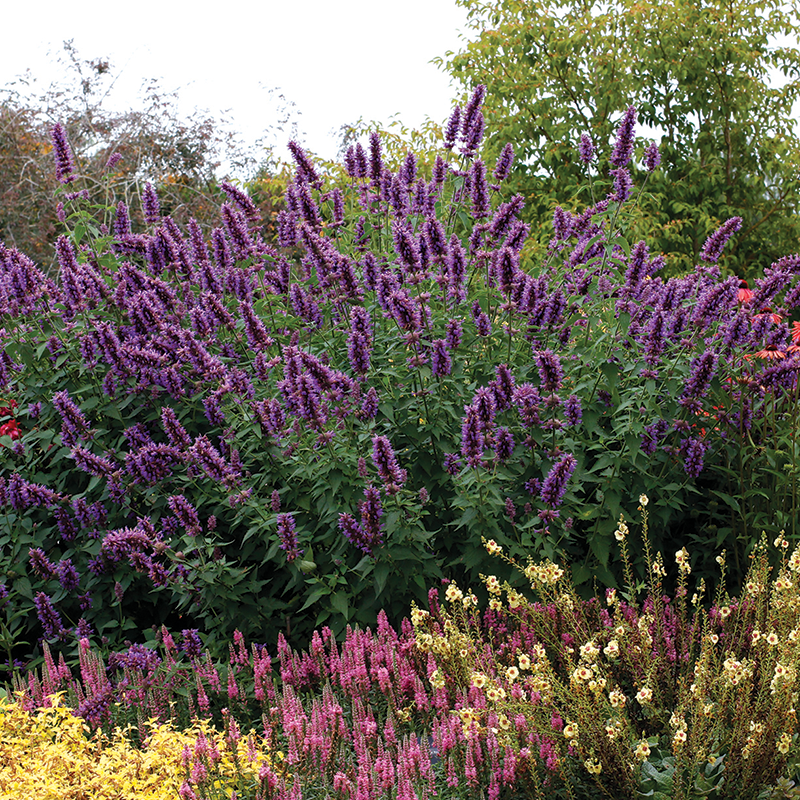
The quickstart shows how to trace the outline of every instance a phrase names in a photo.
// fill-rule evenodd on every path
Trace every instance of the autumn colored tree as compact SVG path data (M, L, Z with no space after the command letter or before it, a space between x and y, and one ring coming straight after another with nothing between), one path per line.
M241 143L225 122L197 113L186 117L177 113L175 93L164 93L153 80L144 87L142 107L118 113L107 108L108 93L114 77L110 63L103 59L82 60L68 41L60 57L66 81L37 94L25 78L0 90L0 240L34 257L47 268L54 263L53 243L61 228L53 195L56 185L50 131L55 121L63 124L75 155L82 188L88 188L91 196L108 202L124 200L135 228L143 225L141 194L148 181L156 187L163 212L182 224L193 217L207 230L219 224L220 164L253 181L268 239L274 224L286 179L281 177L282 167L273 160L264 159ZM108 208L98 207L98 223L109 225Z
M469 90L479 83L488 86L485 108L488 136L497 154L509 140L517 150L513 179L526 200L528 220L538 227L541 243L550 238L549 222L556 206L578 204L577 187L587 168L579 159L577 144L581 133L589 134L598 147L601 165L613 144L613 132L630 104L637 108L639 126L660 144L661 166L649 179L639 205L641 228L666 255L669 272L692 270L706 237L725 219L740 215L744 223L724 267L754 277L777 258L800 249L800 143L792 109L800 94L800 50L779 42L797 39L798 29L797 7L777 0L496 0L456 0L467 11L472 38L459 53L448 52L438 63Z

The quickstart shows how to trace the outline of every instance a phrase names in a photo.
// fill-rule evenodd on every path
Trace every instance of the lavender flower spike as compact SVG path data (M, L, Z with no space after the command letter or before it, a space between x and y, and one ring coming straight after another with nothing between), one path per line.
M729 219L707 239L700 253L701 260L714 263L718 260L727 241L733 234L741 229L742 223L741 217L736 216Z
M634 132L637 114L635 106L629 106L618 129L616 142L610 158L610 162L614 167L619 168L625 167L630 161L633 153L634 139Z
M383 436L377 436L373 438L373 448L372 457L382 481L388 485L402 486L405 482L407 477L407 472L399 467L395 454L387 437Z
M540 496L543 502L552 508L558 507L562 501L569 479L574 471L577 464L577 462L574 456L567 454L558 462L553 466L545 479L541 489Z
M70 183L74 178L74 171L75 169L71 150L68 143L65 130L61 123L56 123L51 131L51 137L55 162L57 180L63 184Z
M579 149L579 157L581 162L588 165L593 161L595 153L595 147L590 136L586 133L582 133L580 138Z
M653 141L651 141L645 151L645 166L648 172L652 172L661 164L661 157L658 145Z

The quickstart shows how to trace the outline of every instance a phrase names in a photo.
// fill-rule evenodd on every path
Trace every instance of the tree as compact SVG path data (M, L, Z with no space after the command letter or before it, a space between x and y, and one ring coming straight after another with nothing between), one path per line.
M725 265L743 275L756 275L780 256L800 250L800 141L791 109L800 94L800 50L778 46L779 37L798 37L798 10L777 0L643 0L455 0L468 11L469 27L478 35L458 53L449 52L438 63L469 89L482 82L488 89L485 107L489 140L497 153L510 140L518 151L514 175L517 189L526 196L528 220L538 226L541 242L549 238L548 223L556 206L576 204L576 188L585 168L578 158L577 139L585 131L606 155L615 129L628 106L635 105L639 119L660 142L662 168L650 177L640 204L642 230L648 230L648 240L666 254L670 271L692 270L706 238L723 220L740 215L744 223Z
M108 97L115 79L111 65L104 59L81 59L70 42L66 42L60 60L67 80L36 95L30 79L23 79L0 90L0 241L38 259L46 268L54 264L53 242L62 228L52 196L56 185L50 130L56 121L63 124L76 159L83 186L96 198L116 197L126 203L135 229L143 226L140 197L145 184L150 181L158 191L162 212L183 223L193 216L205 230L219 224L219 200L223 196L218 173L221 162L253 181L267 236L270 240L286 178L281 176L281 164L259 157L236 138L225 122L198 113L185 118L177 113L175 94L164 93L154 80L144 86L142 108L116 112L108 109ZM108 210L98 210L99 222L109 225Z

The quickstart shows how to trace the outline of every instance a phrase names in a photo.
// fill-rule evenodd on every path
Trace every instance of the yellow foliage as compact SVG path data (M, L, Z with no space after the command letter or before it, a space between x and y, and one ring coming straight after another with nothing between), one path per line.
M263 749L263 740L249 740L245 735L233 744L206 721L196 722L186 730L178 731L170 724L160 724L153 720L148 723L149 734L142 748L133 747L124 730L117 728L110 736L98 731L92 734L89 727L54 696L52 706L30 713L18 704L0 698L0 800L23 798L27 800L175 800L187 775L184 748L190 761L198 738L203 733L210 749L218 751L220 758L209 779L215 790L229 796L232 789L242 790L242 784L257 784L259 769L268 759Z

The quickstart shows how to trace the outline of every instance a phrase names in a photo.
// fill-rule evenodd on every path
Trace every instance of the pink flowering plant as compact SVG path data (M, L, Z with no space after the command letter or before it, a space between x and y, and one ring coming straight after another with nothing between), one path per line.
M667 566L659 553L652 558L647 541L647 496L639 499L649 576L644 598L631 581L629 526L620 518L616 532L628 580L625 591L610 589L589 601L579 598L565 570L552 561L529 561L524 566L508 558L495 540L486 541L487 552L510 563L524 575L534 599L493 575L481 576L490 598L488 610L481 614L474 591L449 584L444 605L412 612L418 649L429 655L430 683L467 692L467 704L456 707L466 737L496 733L500 747L510 747L546 791L590 780L604 797L700 798L705 797L753 798L785 796L798 765L797 666L800 653L798 582L800 546L791 551L782 531L771 546L764 536L753 551L742 594L731 598L725 589L726 553L716 556L722 573L709 609L704 579L691 588L692 556L684 547L673 556L678 575L674 593L666 594L662 586Z
M0 603L5 666L42 657L42 639L76 654L79 638L114 644L132 637L153 641L160 627L200 630L212 651L224 651L234 629L275 642L279 629L296 643L324 623L340 636L348 623L373 623L382 608L396 624L412 600L424 602L430 582L447 578L473 583L489 567L480 536L492 537L514 559L529 553L570 560L570 579L587 594L593 577L621 586L623 564L613 558L615 524L626 496L651 493L654 545L676 548L710 540L729 549L731 581L742 582L754 524L780 523L794 537L797 514L797 357L788 323L800 300L797 255L773 264L744 300L737 281L717 265L740 223L733 217L710 236L693 274L663 280L661 257L626 237L648 174L658 166L658 148L635 139L636 110L629 107L603 160L587 135L579 143L593 204L578 214L555 208L553 241L542 264L526 261L527 226L518 219L525 198L502 195L513 157L511 144L493 165L480 159L484 87L479 87L444 127L442 149L426 166L411 151L392 163L377 133L349 147L342 170L323 173L296 143L289 144L296 167L272 241L246 190L224 182L219 225L208 234L193 221L181 230L148 183L139 198L147 228L134 231L125 200L107 208L91 203L63 132L57 125L53 139L65 233L57 239L57 265L48 273L15 248L0 246L0 311L4 315L0 383L18 402L19 438L0 452ZM645 577L643 561L632 559L638 581ZM712 575L710 554L695 570ZM505 564L500 578L520 581Z

